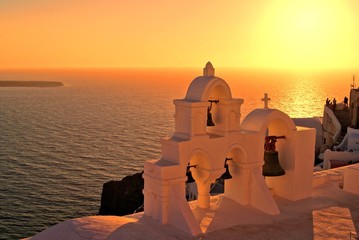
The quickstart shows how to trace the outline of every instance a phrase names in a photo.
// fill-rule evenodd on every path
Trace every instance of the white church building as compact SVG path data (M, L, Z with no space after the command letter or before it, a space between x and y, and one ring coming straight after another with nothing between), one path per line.
M236 202L245 207L254 208L268 215L279 215L280 211L272 195L276 195L289 200L295 201L311 197L312 187L314 151L316 135L315 129L309 128L296 127L292 119L284 113L278 110L268 108L269 99L267 95L263 98L265 108L253 110L241 123L241 107L243 99L233 98L230 87L225 80L215 76L215 70L209 61L203 70L203 76L197 77L191 82L184 99L174 100L175 110L175 131L172 137L161 140L162 148L162 155L161 159L147 161L144 167L144 215L152 218L163 224L169 224L194 236L203 233L202 223L206 210L211 210L211 200L210 189L212 184L226 171L225 164L227 164L232 178L225 180L225 184L223 198ZM285 171L285 175L273 177L264 177L262 172L265 150L265 139L269 136L280 136L277 146L280 165ZM198 190L197 200L191 203L186 202L185 193L187 177L185 172L188 168L191 172ZM231 218L246 218L246 215L238 215Z

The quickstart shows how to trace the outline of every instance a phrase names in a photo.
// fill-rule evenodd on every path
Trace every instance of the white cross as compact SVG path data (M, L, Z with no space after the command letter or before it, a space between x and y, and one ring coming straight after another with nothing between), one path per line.
M266 93L264 93L264 98L263 98L260 100L264 102L264 108L267 109L268 109L268 102L272 99L268 98L268 94Z

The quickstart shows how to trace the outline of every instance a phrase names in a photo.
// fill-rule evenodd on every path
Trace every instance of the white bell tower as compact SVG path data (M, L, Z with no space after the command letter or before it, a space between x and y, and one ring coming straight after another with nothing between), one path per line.
M293 201L310 197L312 184L312 169L314 156L315 134L315 129L301 128L297 129L292 120L284 113L275 109L270 109L266 103L265 108L252 111L240 125L242 99L233 98L229 85L222 79L216 76L212 65L209 61L203 70L203 75L194 79L188 88L185 98L174 100L175 110L175 131L172 137L161 140L162 148L162 154L161 159L146 161L144 168L144 215L157 220L162 224L170 224L194 236L204 233L201 228L202 216L198 212L208 211L211 207L211 199L210 190L211 186L226 171L224 163L227 163L232 179L224 180L225 188L222 197L236 203L241 208L256 209L268 215L276 215L281 213L273 197L273 193ZM266 181L262 173L265 137L268 133L272 135L285 136L285 140L277 145L281 163L287 175L277 177L272 181ZM185 197L185 191L187 178L186 171L191 172L198 190L198 196L195 209L191 208ZM225 219L215 219L217 223L221 223L222 228L232 226L232 222L223 223ZM245 213L230 217L247 218ZM208 125L209 113L214 123ZM234 214L228 211L227 215Z

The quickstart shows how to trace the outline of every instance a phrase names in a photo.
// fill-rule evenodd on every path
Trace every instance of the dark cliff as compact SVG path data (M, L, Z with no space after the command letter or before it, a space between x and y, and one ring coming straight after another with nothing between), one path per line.
M144 185L144 181L142 177L142 173L137 173L131 176L127 176L120 181L111 181L104 184L101 197L101 204L99 212L100 215L116 215L121 216L131 214L140 208L143 204L144 197L142 192Z

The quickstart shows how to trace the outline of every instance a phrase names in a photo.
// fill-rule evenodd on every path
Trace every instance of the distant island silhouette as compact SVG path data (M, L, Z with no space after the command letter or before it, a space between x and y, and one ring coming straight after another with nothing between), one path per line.
M61 82L49 81L10 81L0 80L0 87L60 87L65 85Z

